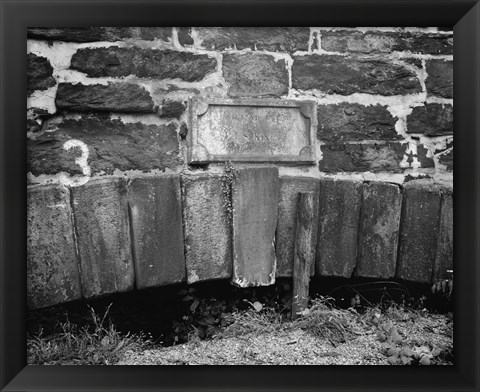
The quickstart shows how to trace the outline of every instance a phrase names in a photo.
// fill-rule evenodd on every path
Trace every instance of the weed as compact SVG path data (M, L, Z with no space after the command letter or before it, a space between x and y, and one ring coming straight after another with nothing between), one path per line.
M123 353L127 350L136 350L148 347L152 343L145 336L141 335L120 334L112 323L107 321L110 305L102 316L96 314L93 308L89 307L93 327L86 326L82 327L67 321L59 325L60 331L44 337L42 328L36 335L27 336L27 359L29 365L71 365L76 364L107 365L116 363Z

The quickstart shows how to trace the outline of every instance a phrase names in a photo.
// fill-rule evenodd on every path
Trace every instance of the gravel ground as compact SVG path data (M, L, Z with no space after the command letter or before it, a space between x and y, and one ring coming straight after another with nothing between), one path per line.
M180 345L137 352L127 351L117 365L388 365L384 343L379 329L366 324L357 337L350 338L346 342L337 344L301 328L259 333L252 332L240 336L226 337L205 341L196 340ZM442 350L453 348L453 325L451 315L418 315L414 317L410 314L400 315L396 314L394 320L386 316L382 324L385 331L393 327L399 332L397 346L417 350L423 347L436 347Z
M258 335L251 334L240 337L227 338L210 341L203 341L136 353L128 351L117 365L278 365L377 365L387 365L386 356L380 353L380 344L374 335L359 337L353 341L335 346L326 341L301 330L297 330L290 333L282 333L278 334L266 333ZM369 353L365 353L365 346L369 347Z

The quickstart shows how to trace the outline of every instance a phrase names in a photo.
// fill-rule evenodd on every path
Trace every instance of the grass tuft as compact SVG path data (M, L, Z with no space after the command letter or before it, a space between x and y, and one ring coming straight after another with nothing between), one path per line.
M58 325L60 331L44 337L42 328L37 334L27 336L27 362L31 365L107 365L116 363L125 351L145 349L151 345L151 341L143 335L120 334L108 318L111 303L102 316L96 314L93 308L89 307L92 325L80 327L68 320Z

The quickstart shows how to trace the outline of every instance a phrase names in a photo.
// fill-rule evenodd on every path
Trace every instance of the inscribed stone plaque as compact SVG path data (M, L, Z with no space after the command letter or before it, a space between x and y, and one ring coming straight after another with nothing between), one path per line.
M262 99L191 99L190 104L190 129L188 159L190 163L203 163L229 161L242 162L282 162L296 164L312 164L316 161L313 144L315 139L316 119L315 102L305 101Z

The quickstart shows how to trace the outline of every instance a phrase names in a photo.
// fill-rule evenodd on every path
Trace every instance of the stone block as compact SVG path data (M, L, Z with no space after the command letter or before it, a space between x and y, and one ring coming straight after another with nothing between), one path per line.
M63 148L65 142L74 139L84 143L88 149L87 164L91 169L92 174L103 173L112 174L116 169L124 171L129 170L149 171L156 169L174 168L182 163L179 153L179 144L175 124L145 124L140 122L129 123L103 116L86 114L76 118L63 118L53 125L52 132L46 132L34 140L27 140L27 169L35 175L46 174L55 174L62 171L72 174L83 174L82 167L77 164L75 160L86 154L77 148L68 151Z
M292 53L296 51L307 51L310 37L310 29L306 27L205 27L194 28L197 35L201 41L203 47L209 50L223 50L229 48L236 48L237 50L248 49L265 51L282 52Z
M277 260L276 277L292 277L294 257L295 227L297 207L298 192L314 192L314 222L316 222L314 229L317 238L318 224L319 179L300 177L281 177L279 187L278 219L276 233L276 254ZM315 270L315 265L313 262L311 274L313 275Z
M72 188L73 206L80 259L83 297L89 298L111 293L124 292L134 289L134 268L131 251L130 232L126 194L126 187L124 179L104 179L92 180L83 186Z
M159 111L159 117L174 118L179 118L184 112L186 108L186 103L182 99L178 100L167 98L162 101L161 107Z
M69 190L63 186L50 185L46 186L38 186L27 189L27 305L29 309L34 309L62 303L81 298L80 276L75 244Z
M45 90L51 87L55 86L56 82L53 76L53 68L48 59L44 57L38 56L32 53L27 54L27 94L30 95L36 90Z
M233 224L233 270L232 283L240 287L265 286L275 283L276 260L275 249L275 232L277 224L278 210L278 192L279 188L278 167L243 167L238 169L237 179L233 183L232 188Z
M109 46L111 47L81 48L72 56L70 68L84 73L91 77L123 77L132 75L144 78L167 79L179 79L190 82L199 81L216 70L216 59L203 54L199 55L187 52L180 52L169 50L150 49L131 46L127 47Z
M319 162L319 170L326 173L343 172L363 172L367 171L376 172L384 171L397 172L401 172L400 162L402 162L406 149L408 145L399 143L377 143L373 144L347 144L325 145L321 146L323 157Z
M319 105L317 110L318 122L317 138L322 141L329 143L337 143L347 141L380 140L393 140L403 138L395 131L395 125L396 121L392 115L388 111L386 106L377 105L365 106L359 104L341 103L334 105Z
M412 113L407 116L407 133L420 133L429 136L453 135L453 105L431 103L420 107L413 108Z
M58 109L63 109L83 112L96 111L126 113L154 113L155 106L149 92L139 85L128 83L111 83L107 85L96 84L92 85L61 83L58 87L55 103Z
M84 42L107 41L114 42L126 39L147 40L155 40L159 39L165 41L171 40L172 32L172 27L58 27L52 28L32 27L27 29L27 38L42 39L50 41L55 40L70 42Z
M277 60L272 56L266 54L246 53L243 54L234 53L223 55L223 75L229 87L228 92L228 96L234 97L282 96L288 93L288 75L285 60Z
M441 193L439 189L433 186L408 183L404 188L404 195L400 228L399 245L399 249L396 273L396 277L402 279L415 282L427 283L431 282L434 259L437 252L437 245L439 229L439 220L441 197Z
M181 177L182 187L185 248L187 278L188 284L206 280L230 278L232 273L232 253L231 226L225 205L221 176L203 174Z
M27 133L31 132L32 133L38 132L42 130L42 125L45 120L51 116L47 110L39 108L32 107L27 110L27 122L26 127Z
M437 247L437 251L435 257L432 278L432 282L442 279L451 278L451 274L446 271L449 270L453 270L453 194L451 190L445 190L443 193L442 198L440 218L440 223Z
M428 96L436 96L446 98L453 98L453 61L449 61L437 59L430 60L426 60L426 70L428 75L425 81Z
M418 163L419 163L421 168L432 168L434 167L434 163L433 158L431 154L429 154L428 149L424 146L426 145L417 144L417 152L416 156ZM409 159L406 161L410 163L410 159L416 155L411 153L409 154Z
M373 32L345 31L322 31L322 49L335 52L371 54L376 53L390 53L394 51L405 51L422 54L445 55L453 54L453 35L443 34L437 34L389 32Z
M362 191L362 183L358 181L328 179L324 178L320 180L319 199L319 221L316 260L316 276L325 276L351 277L356 265L358 232Z
M177 30L177 34L179 43L184 46L186 45L190 46L194 44L194 41L191 35L192 31L192 29L191 28L183 27L178 27Z
M136 278L136 287L140 289L165 285L184 281L186 277L185 266L180 183L178 175L166 175L159 177L137 177L130 180L127 188Z
M450 150L440 155L439 154L438 160L439 158L439 163L443 165L446 165L446 170L449 171L453 171L454 160L453 155L453 146Z
M401 213L402 195L398 186L393 184L376 182L372 182L363 184L363 190L359 232L357 266L355 272L355 276L375 278L393 278L395 271L397 258L399 229Z
M317 89L326 94L332 94L349 95L355 93L379 94L387 96L418 93L422 91L420 83L415 73L402 65L394 64L385 60L354 58L332 55L327 56L314 54L313 55L293 56L292 77L292 87L296 89L305 90Z

